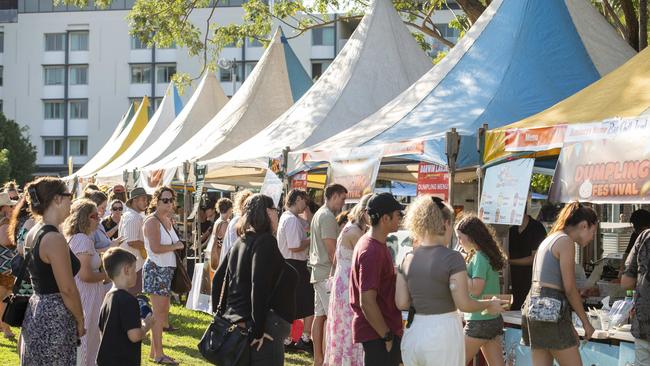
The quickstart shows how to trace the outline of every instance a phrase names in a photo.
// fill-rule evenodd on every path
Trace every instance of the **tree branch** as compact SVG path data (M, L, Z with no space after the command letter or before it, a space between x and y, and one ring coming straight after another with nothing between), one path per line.
M415 28L424 33L432 37L442 43L446 46L450 48L454 47L454 43L451 42L446 39L439 34L439 30L436 32L429 28L427 28L411 22L405 22L405 24Z

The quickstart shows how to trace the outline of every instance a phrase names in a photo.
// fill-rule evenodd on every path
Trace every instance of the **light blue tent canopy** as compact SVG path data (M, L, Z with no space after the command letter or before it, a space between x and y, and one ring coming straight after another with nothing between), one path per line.
M536 113L575 93L616 68L634 55L634 51L587 0L494 0L475 24L443 60L405 91L375 113L352 127L330 138L294 154L294 162L301 159L308 165L311 156L316 161L327 160L325 152L354 147L393 144L420 141L417 153L403 153L404 149L391 148L395 156L447 165L445 133L455 127L461 136L461 145L457 163L458 167L470 167L479 163L476 141L477 130L485 123L491 128L505 125Z

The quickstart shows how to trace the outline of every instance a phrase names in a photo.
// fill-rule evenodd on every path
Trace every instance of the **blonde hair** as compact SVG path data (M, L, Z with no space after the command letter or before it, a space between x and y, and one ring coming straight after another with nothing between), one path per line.
M360 199L359 203L352 208L348 214L348 220L353 223L359 225L366 225L370 223L366 219L367 204L372 194L366 194Z
M241 215L243 214L245 210L244 208L246 200L253 194L253 192L247 189L240 191L235 194L234 201L233 211L238 214Z
M412 203L408 207L404 222L406 227L413 235L415 239L422 240L431 236L439 236L445 234L445 223L453 224L453 211L448 204L441 201L437 204L433 196L428 195L424 195L419 197Z
M95 211L97 210L97 205L90 199L83 198L74 201L71 206L70 214L63 223L64 233L68 238L78 233L91 234L90 229L90 220L89 216Z

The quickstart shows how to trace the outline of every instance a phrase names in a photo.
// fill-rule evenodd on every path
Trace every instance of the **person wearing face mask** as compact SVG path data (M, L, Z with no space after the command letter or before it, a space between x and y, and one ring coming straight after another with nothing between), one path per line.
M298 281L298 272L284 260L274 234L278 227L278 211L270 197L262 194L254 194L247 199L244 205L238 231L240 236L219 267L214 277L212 287L212 303L214 312L222 302L223 317L239 327L252 330L250 349L250 366L284 366L284 341L289 334L291 325L296 315L296 289Z
M584 310L582 300L577 287L575 277L575 243L584 248L593 241L598 225L597 214L593 209L578 202L571 202L563 208L549 234L539 247L534 259L531 289L522 308L522 337L525 345L532 348L533 366L552 366L554 358L561 365L582 365L578 347L579 338L572 324L571 309L577 314L583 324L586 340L590 339L594 331ZM558 304L551 307L547 304ZM543 313L537 310L543 308Z

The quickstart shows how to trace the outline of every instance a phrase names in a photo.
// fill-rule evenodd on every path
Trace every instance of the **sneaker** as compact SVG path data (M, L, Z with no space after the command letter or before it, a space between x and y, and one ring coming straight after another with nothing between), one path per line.
M297 342L295 343L294 348L298 350L310 353L313 353L313 342L310 340L306 340L302 338Z

